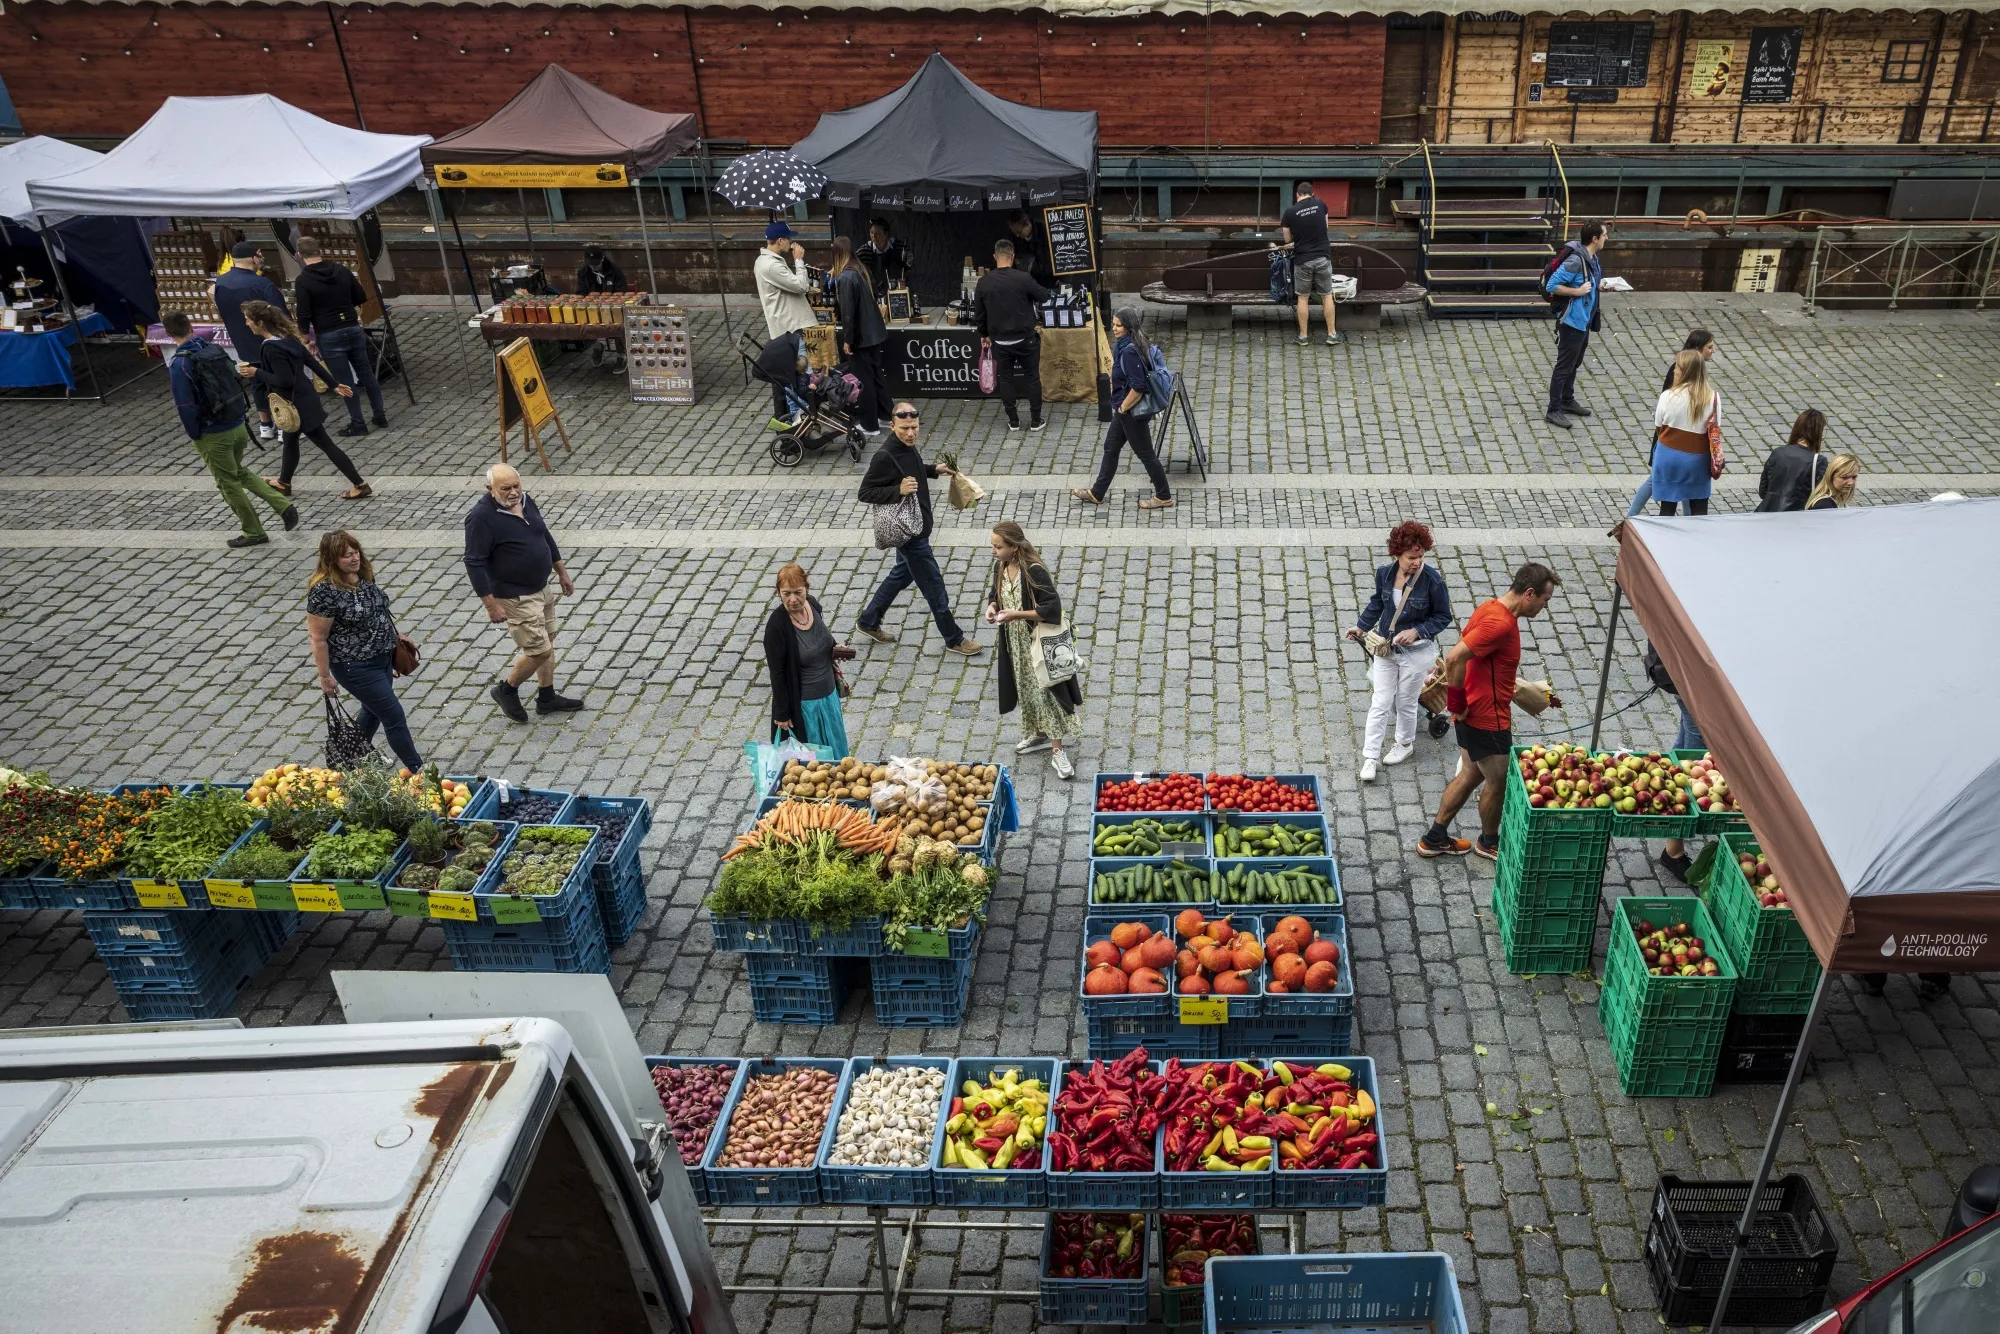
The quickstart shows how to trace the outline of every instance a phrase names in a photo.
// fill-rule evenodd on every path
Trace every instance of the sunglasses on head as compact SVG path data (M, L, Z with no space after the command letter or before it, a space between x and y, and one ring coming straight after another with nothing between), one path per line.
M893 414L896 419L919 420L919 413L915 411L898 411Z

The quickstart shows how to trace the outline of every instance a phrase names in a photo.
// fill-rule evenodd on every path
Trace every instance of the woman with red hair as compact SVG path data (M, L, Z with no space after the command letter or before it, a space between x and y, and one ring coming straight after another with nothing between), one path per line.
M1364 643L1370 654L1370 677L1373 694L1366 722L1360 780L1365 783L1376 780L1379 762L1395 766L1413 754L1419 694L1438 654L1436 636L1453 622L1449 597L1442 575L1425 560L1434 544L1430 530L1421 523L1406 520L1390 532L1388 543L1389 562L1377 570L1374 594L1346 638ZM1395 724L1395 742L1385 759L1382 751L1392 716Z

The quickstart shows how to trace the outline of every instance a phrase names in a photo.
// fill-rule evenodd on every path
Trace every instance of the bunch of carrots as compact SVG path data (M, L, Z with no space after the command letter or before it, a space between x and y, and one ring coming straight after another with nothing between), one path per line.
M721 860L727 861L770 840L801 844L820 831L830 832L844 848L864 856L890 852L896 847L901 823L893 819L873 823L867 814L857 808L836 803L783 800L747 831L740 834Z

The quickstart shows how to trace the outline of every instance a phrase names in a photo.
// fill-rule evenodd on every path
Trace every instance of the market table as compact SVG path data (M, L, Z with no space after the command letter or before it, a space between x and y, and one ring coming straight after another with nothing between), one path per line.
M113 327L109 318L100 313L84 316L74 325L67 325L41 333L25 333L14 330L0 332L0 388L23 388L58 385L72 390L77 386L71 364L70 349L83 336L109 331Z
M979 336L973 327L946 324L941 312L924 324L893 324L888 327L889 350L884 359L892 396L983 398L978 385ZM1082 328L1041 328L1041 376L1044 400L1060 402L1094 401L1100 364L1108 374L1111 362L1109 346L1098 325ZM838 361L835 325L826 322L804 332L809 362L815 369L826 370Z

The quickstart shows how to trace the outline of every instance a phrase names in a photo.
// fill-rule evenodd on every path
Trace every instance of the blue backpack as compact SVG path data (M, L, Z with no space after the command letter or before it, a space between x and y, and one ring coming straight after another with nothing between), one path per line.
M1270 253L1268 272L1270 297L1273 303L1280 305L1290 305L1294 299L1294 284L1292 260L1289 251L1274 248Z
M1132 413L1134 417L1149 418L1168 410L1173 394L1173 375L1166 363L1160 347L1156 343L1149 346L1150 359L1146 368L1145 383L1141 401L1134 406Z

